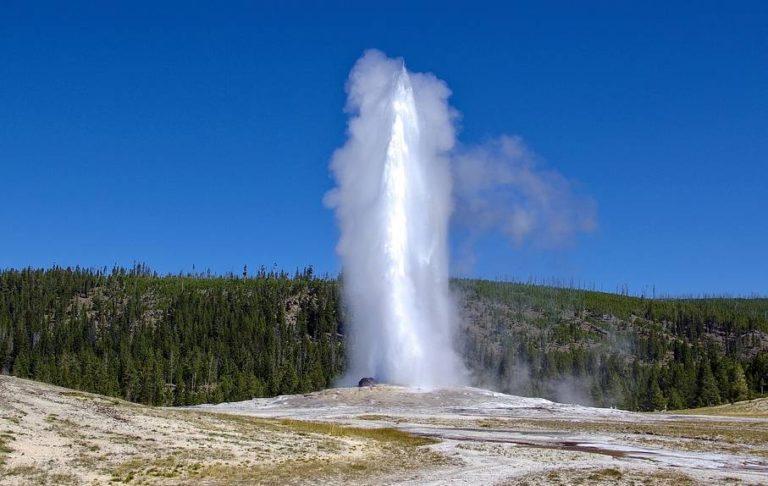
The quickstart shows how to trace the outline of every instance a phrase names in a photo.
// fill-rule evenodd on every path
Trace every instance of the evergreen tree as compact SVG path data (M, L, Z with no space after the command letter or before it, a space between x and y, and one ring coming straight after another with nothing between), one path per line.
M719 390L713 373L712 372L709 361L705 359L700 363L697 382L697 391L696 406L711 406L720 404L721 399Z
M253 277L239 278L198 274L160 277L142 264L131 268L87 270L78 268L0 270L0 372L153 404L189 405L206 401L240 400L261 396L310 391L329 386L345 367L343 312L340 296L341 279L318 278L311 269L299 270L293 276L261 268ZM578 389L596 405L643 409L683 408L738 400L768 392L768 353L763 344L768 338L768 299L644 299L576 289L488 281L458 280L451 282L466 318L460 337L465 364L488 385L507 392L556 398L563 385Z
M729 379L730 385L730 401L733 402L747 400L750 394L749 388L743 369L740 364L737 363L732 367Z

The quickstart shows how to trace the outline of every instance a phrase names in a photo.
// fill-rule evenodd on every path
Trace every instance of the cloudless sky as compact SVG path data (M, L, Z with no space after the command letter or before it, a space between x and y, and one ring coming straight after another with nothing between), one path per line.
M322 195L333 186L327 167L332 151L345 141L344 84L350 68L367 47L405 58L411 71L432 71L452 88L451 104L462 113L459 140L470 145L504 134L519 134L536 153L593 197L598 207L598 229L558 250L511 246L496 234L481 241L474 274L481 277L550 278L586 283L611 291L624 283L635 293L655 285L657 293L768 294L768 3L764 2L471 2L370 2L353 2L310 6L315 2L8 2L0 8L0 267L67 265L98 266L144 262L161 272L209 268L216 273L273 265L291 270L311 263L320 273L340 271L334 249L337 233L332 213L322 206Z

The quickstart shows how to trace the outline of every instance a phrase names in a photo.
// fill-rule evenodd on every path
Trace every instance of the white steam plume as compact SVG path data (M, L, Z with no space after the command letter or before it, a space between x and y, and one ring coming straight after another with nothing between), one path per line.
M505 235L516 248L529 243L548 249L560 247L570 243L576 234L592 232L597 227L596 204L592 198L578 193L571 182L556 170L544 168L534 153L527 148L519 136L502 136L481 145L463 148L454 153L453 165L456 207L454 223L466 233L459 267L465 272L471 270L474 257L472 250L474 240L489 232L498 231Z
M453 111L447 102L450 92L445 83L431 75L407 72L402 59L391 59L372 49L358 60L349 77L347 110L350 115L347 143L332 156L331 168L338 186L326 195L326 203L335 209L342 236L336 249L342 258L345 300L350 314L348 345L350 363L347 382L367 375L391 383L429 387L463 383L464 371L451 343L457 318L448 285L448 229L451 211L451 174L448 155L454 144Z

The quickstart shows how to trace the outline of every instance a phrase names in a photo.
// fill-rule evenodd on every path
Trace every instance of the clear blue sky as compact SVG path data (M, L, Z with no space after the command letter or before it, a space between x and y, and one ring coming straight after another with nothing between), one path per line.
M609 291L626 282L633 292L655 284L658 293L768 293L768 2L613 2L513 3L503 6L470 2L471 8L392 2L386 10L347 5L308 7L292 2L265 3L129 2L15 2L0 6L0 267L66 265L99 266L143 261L162 272L209 268L218 273L275 264L288 270L311 263L322 273L340 270L334 251L337 234L332 213L322 206L322 194L332 186L327 167L329 156L344 140L344 82L350 68L365 48L377 47L392 56L403 56L414 71L433 71L453 89L452 104L463 113L460 140L473 144L504 133L518 134L551 165L579 183L597 201L599 228L564 250L513 249L503 239L487 238L480 248L475 274L485 277L551 277L593 283Z

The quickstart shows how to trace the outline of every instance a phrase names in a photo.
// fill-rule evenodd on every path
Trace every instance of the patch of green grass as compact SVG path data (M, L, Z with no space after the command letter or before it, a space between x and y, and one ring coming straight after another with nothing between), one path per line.
M623 471L613 468L601 468L599 469L559 469L551 470L544 474L538 473L528 474L517 479L512 483L504 483L519 485L548 485L552 484L571 485L601 485L624 484L650 486L666 486L670 484L677 486L691 486L695 483L692 478L681 472L671 469L667 469L651 472L647 472L639 470L627 470Z
M321 458L306 458L292 459L272 464L263 465L243 463L225 463L206 465L191 474L190 478L203 481L220 482L227 484L235 483L252 484L291 484L308 482L320 484L325 481L355 484L364 479L369 480L396 471L430 467L447 463L446 457L432 451L421 449L412 449L386 445L384 447L371 450L361 456L353 457Z
M118 482L128 483L137 478L176 478L183 476L188 465L185 461L175 455L169 455L158 459L138 458L132 459L121 464L112 471L112 482Z
M738 402L731 404L726 404L715 406L681 410L672 411L668 413L687 415L698 415L743 417L768 418L768 398L759 398L756 399Z
M495 419L483 419L477 422L479 427L492 428L518 428L522 427L531 430L558 430L563 431L630 434L641 436L664 437L705 441L713 447L715 443L728 444L746 444L763 447L768 446L768 422L754 422L746 426L743 422L715 421L709 421L704 424L699 421L681 419L677 420L646 422L592 422L546 419L521 419L511 420Z
M61 418L56 414L50 414L46 416L45 421L54 425L62 427L68 427L79 428L78 424L66 418Z
M9 446L9 442L13 440L13 435L3 432L5 433L0 434L0 466L3 466L5 463L5 456L13 452L13 449Z
M337 478L348 480L405 469L443 464L447 460L440 453L418 447L438 442L434 439L419 437L391 428L361 428L318 422L270 419L222 414L186 414L185 419L192 421L203 430L228 431L219 438L220 431L207 435L222 439L239 435L245 440L271 444L272 453L268 460L252 462L259 454L244 461L242 457L215 450L200 450L165 454L160 458L136 457L117 466L111 472L113 482L153 482L168 480L184 483L207 482L215 483L278 484L310 479ZM358 439L361 443L341 449L345 438ZM291 436L305 436L301 444L295 444Z
M601 469L594 472L589 475L587 479L594 480L617 480L621 479L623 475L622 472L614 468L604 468L606 469Z
M437 443L439 440L432 438L416 436L412 434L393 428L368 428L345 426L335 424L320 422L313 422L289 419L282 419L278 423L290 427L293 431L298 431L321 434L336 437L349 437L367 439L410 447L415 447Z
M105 402L114 405L119 405L123 402L115 398L99 395L84 392L76 391L64 391L59 393L62 396L77 398L77 399L82 400Z
M392 420L392 417L386 416L387 415L373 414L365 414L357 417L357 418L362 420L379 421L387 421Z
M287 427L292 432L299 434L306 433L319 434L334 437L346 437L375 440L381 442L415 447L437 443L438 439L417 436L394 428L369 428L348 426L323 422L307 421L288 419L269 419L217 413L204 415L215 417L223 421L228 425L234 423L239 425L238 432L251 435L255 432L267 430L275 431L282 427ZM196 426L201 426L201 422L195 421ZM231 427L226 427L226 431L231 431ZM204 419L202 415L198 420Z
M92 395L77 391L64 391L59 393L61 394L59 395L70 397L80 398L85 399L90 399L94 397Z
M364 414L356 417L361 420L374 421L385 421L395 423L404 423L408 420L402 417L391 416L376 414Z
M36 466L26 465L24 466L17 466L3 471L3 477L18 477L23 479L22 484L33 484L73 485L81 484L79 478L73 474L67 473L52 473Z
M17 416L0 416L0 420L6 420L16 425L20 425L21 417ZM25 414L22 414L22 417L27 414L23 413Z

